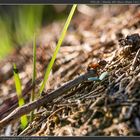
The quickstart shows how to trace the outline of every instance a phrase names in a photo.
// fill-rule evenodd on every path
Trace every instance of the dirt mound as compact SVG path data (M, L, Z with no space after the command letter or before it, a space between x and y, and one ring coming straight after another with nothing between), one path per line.
M108 72L108 76L104 79L100 81L84 81L68 90L61 96L52 100L52 102L44 104L36 113L35 118L23 132L19 129L19 121L7 124L7 126L1 130L1 135L6 135L10 133L12 135L20 135L47 136L49 135L62 136L66 135L71 136L83 136L88 135L92 136L97 135L116 135L114 136L123 135L123 136L130 135L140 135L140 122L139 118L140 114L139 100L140 94L140 87L139 89L140 81L140 66L139 55L140 51L139 20L140 15L138 6L117 6L99 6L94 9L89 7L88 12L84 13L81 9L82 7L78 9L79 11L73 20L62 47L61 48L50 77L49 82L42 98L48 94L63 86L64 83L75 78L76 77L87 72L87 68L89 63L97 64L97 61L102 60L106 60L107 64L104 68L98 68L96 76L100 76L103 72ZM19 70L23 86L23 93L27 103L28 102L31 88L32 62L32 49L31 44L27 45L27 46L15 51L14 54L8 57L0 63L1 68L0 73L0 97L1 102L0 111L0 118L1 120L18 106L17 99L15 92L12 70L12 62L16 62ZM38 39L37 56L37 84L36 91L37 91L45 70L50 59L60 33L62 25L62 22L54 22L42 30Z

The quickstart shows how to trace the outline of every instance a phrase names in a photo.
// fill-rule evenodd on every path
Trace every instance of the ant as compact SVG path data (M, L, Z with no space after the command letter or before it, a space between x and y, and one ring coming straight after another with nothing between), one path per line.
M104 60L100 60L99 62L95 63L90 63L87 68L87 71L94 70L96 74L96 75L97 76L88 78L88 81L99 81L104 79L108 74L108 72L104 72L100 74L102 75L99 75L97 71L98 69L102 69L106 66L107 62Z
M89 63L89 64L87 68L87 71L91 70L95 70L97 72L98 69L103 68L106 66L107 62L104 60L100 60L100 61L96 63L91 63L93 62Z

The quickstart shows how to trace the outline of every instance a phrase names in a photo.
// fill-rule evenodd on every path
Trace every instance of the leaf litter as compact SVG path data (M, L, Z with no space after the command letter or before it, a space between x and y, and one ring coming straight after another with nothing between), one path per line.
M104 68L98 68L96 76L100 76L102 80L100 81L87 81L83 82L71 89L61 96L55 99L34 112L35 113L35 117L32 123L23 131L20 130L20 121L18 120L5 126L0 132L1 135L6 135L43 136L117 136L140 135L140 87L140 60L139 56L140 48L140 32L139 28L140 24L139 15L140 17L139 6L134 5L128 6L127 5L121 6L99 6L94 9L90 7L83 7L79 5L78 11L72 22L56 60L50 76L49 81L42 95L43 96L60 87L66 82L73 79L86 72L89 63L96 63L100 60L106 60L107 64ZM32 45L28 42L27 45L16 50L4 60L0 62L0 113L0 121L19 106L15 91L12 70L12 62L16 63L19 71L19 75L22 81L24 98L27 104L31 93L32 59ZM63 23L55 21L46 27L42 29L40 34L37 39L37 71L36 94L43 77L44 71L51 58L61 31ZM87 13L83 12L82 8L87 8ZM104 73L108 75L102 79ZM93 13L94 16L89 15Z

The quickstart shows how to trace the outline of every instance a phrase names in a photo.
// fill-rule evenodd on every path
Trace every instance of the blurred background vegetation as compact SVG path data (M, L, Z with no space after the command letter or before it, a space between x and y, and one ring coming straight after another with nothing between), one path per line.
M0 60L4 58L5 56L11 52L14 47L21 47L28 41L30 41L33 36L34 33L38 31L41 27L45 26L54 20L60 20L66 17L68 14L70 6L62 5L0 5Z

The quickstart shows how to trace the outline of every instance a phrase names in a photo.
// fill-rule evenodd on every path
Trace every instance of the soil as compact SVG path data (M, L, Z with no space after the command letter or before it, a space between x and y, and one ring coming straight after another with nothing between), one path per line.
M79 6L77 11L72 21L62 46L61 47L50 76L49 81L45 87L44 94L48 94L60 87L66 82L75 78L89 70L89 64L93 63L95 66L100 60L104 60L108 63L104 67L93 67L94 69L97 68L97 76L100 76L104 72L108 72L108 76L100 81L86 81L71 89L61 96L55 99L50 103L35 110L35 117L33 121L29 123L26 129L22 131L20 128L20 119L6 125L0 132L0 136L9 136L7 135L18 136L20 135L25 136L125 136L140 135L140 56L139 58L140 50L140 28L140 7L136 5L110 6L106 5L104 6L96 6L95 8ZM18 102L14 85L12 64L15 62L17 66L22 83L23 93L24 98L27 104L30 97L32 86L31 88L32 70L33 65L32 58L32 44L30 42L18 49L15 49L13 53L0 62L0 120L4 119L9 114L18 107ZM50 60L61 32L64 22L62 21L55 21L41 30L37 40L37 71L36 94L38 90L45 71ZM85 8L87 9L85 13Z

